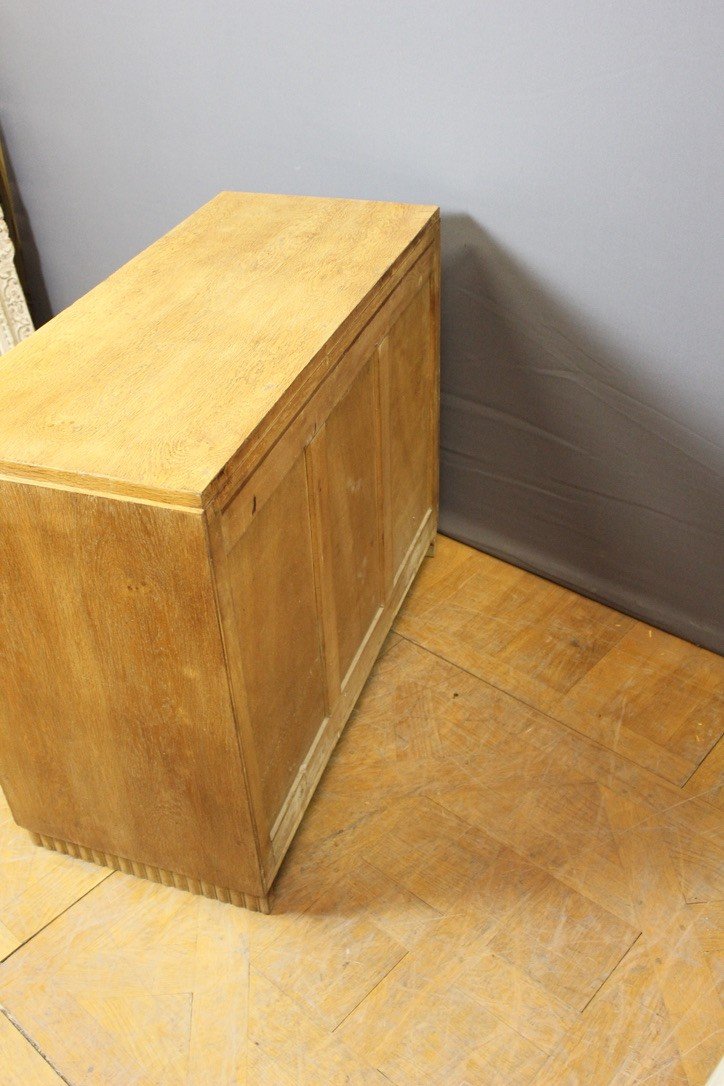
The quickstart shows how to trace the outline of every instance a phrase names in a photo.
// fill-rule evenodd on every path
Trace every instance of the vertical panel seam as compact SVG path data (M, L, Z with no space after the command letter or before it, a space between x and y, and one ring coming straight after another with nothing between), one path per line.
M216 616L224 662L226 681L244 787L251 824L258 867L262 874L264 886L266 882L265 866L262 855L256 809L252 797L249 780L234 688L231 673L226 635L222 615L217 579L219 575L226 576L226 567L222 572L217 568L211 544L208 510L204 510L203 523L204 542L212 586ZM222 545L223 562L225 566L226 554Z

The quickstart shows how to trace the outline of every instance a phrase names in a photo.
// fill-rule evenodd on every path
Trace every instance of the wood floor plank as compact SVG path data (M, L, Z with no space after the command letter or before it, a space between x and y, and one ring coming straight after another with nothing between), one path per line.
M683 784L723 732L724 665L718 657L491 557L453 543L449 561L455 563L448 578L441 574L408 600L397 619L395 629L412 640L559 719L676 784Z
M395 630L506 691L514 692L536 708L544 709L579 679L633 626L635 621L520 569L459 544L451 544L449 561L456 561L454 574L446 580L442 574L432 583L410 594L395 623Z
M619 1002L636 1002L660 1015L666 1014L659 986L654 972L652 955L647 945L645 936L641 934L606 979L589 1004L591 1008L598 1002L609 999Z
M580 1011L590 1000L616 965L631 947L638 936L637 930L551 877L539 892L510 918L506 928L493 939L490 948L550 991L562 1002Z
M724 720L724 671L718 658L702 650L697 650L661 632L637 622L588 672L575 686L549 705L549 711L558 718L678 784L684 783L720 737Z
M400 692L403 682L430 693L427 704L435 706L434 724L443 744L444 756L433 768L436 782L445 776L452 761L458 764L474 759L475 772L493 780L506 773L511 742L520 741L519 749L547 751L562 773L605 782L616 788L629 789L656 809L681 802L681 789L536 709L512 695L477 679L458 666L433 654L405 638L396 644L363 695L359 711L371 726L346 732L336 756L355 762L385 758L394 752L394 723L410 709ZM420 773L431 775L428 760L418 762ZM385 729L388 737L383 743L379 739L380 729ZM490 749L500 747L496 757ZM506 757L500 756L504 745Z
M663 815L656 823L663 826L672 861L678 877L684 901L688 903L724 901L724 836L720 817L712 819L707 805L695 800L690 803L680 805Z
M643 824L632 831L628 829L629 815L625 809L630 801L608 794L606 801L609 818L617 836L621 858L631 884L638 920L649 951L653 957L654 970L677 1043L682 1064L692 1083L704 1082L718 1061L724 1026L724 1019L711 966L699 939L692 914L687 910L666 837L658 825Z
M545 987L531 978L528 972L517 968L505 958L494 952L488 940L480 940L470 948L464 965L456 977L456 985L474 996L477 1003L544 1052L551 1052L577 1020L577 1013Z
M387 1077L401 1086L418 1086L419 1082L444 1083L469 1083L482 1086L493 1081L504 1081L519 1086L525 1086L545 1060L545 1054L482 1007L472 994L453 985L411 1003L396 1035L376 1051L375 1059Z
M584 1086L632 1086L636 1083L664 1086L690 1086L677 1051L672 1042L669 1021L655 1011L636 1002L609 997L595 1003L579 1020L533 1080L534 1086Z
M252 1044L247 1067L247 1080L248 1086L292 1086L303 1081L300 1075L295 1079L291 1077L280 1064L274 1061L261 1051L259 1046Z
M6 957L21 945L21 941L0 921L0 961Z
M526 1083L545 1058L544 1050L510 1026L504 1016L494 1013L496 981L503 977L511 983L511 969L484 952L484 943L467 917L459 915L442 920L416 954L409 954L344 1022L337 1032L346 1045L383 1071L395 1083L480 1083L498 1081ZM519 975L515 982L515 998L528 1009L542 1006L541 995ZM565 1025L565 1016L558 1024L554 1010L546 1006L544 1023L538 1028L541 1036Z
M362 908L355 909L355 895L361 891L348 877L331 888L303 914L292 922L251 961L255 968L304 1007L309 1017L331 1032L405 955L406 948L373 923Z
M93 901L84 899L32 942L33 953L17 966L10 960L0 978L4 998L29 1014L36 1036L46 1037L72 1075L86 1082L83 1059L98 1046L90 1082L166 1082L244 1081L247 1056L247 1026L249 937L258 916L247 911L117 874L114 886ZM63 1034L57 1045L52 1040L58 1031Z
M488 945L496 932L503 930L522 903L534 897L548 879L545 874L502 847L472 878L458 905L429 930L424 940L394 968L345 1020L337 1031L346 1044L398 1082L425 1081L441 1082L458 1081L485 1082L484 1074L505 1067L505 1052L516 1053L521 1066L506 1069L511 1082L525 1082L543 1061L546 1044L550 1045L573 1017L571 1010L507 962L491 954ZM430 1061L425 1054L432 1045L436 1056Z
M197 900L197 928L194 969L189 991L193 998L186 1079L188 1086L206 1086L211 1072L221 1082L244 1082L249 1073L248 1018L249 977L248 928L246 919L237 915L237 911L204 897Z
M3 1086L61 1086L62 1080L45 1060L0 1009L0 1080Z
M698 903L687 906L686 913L696 934L698 944L708 964L715 981L720 997L724 999L724 900L715 902Z
M5 798L0 789L0 959L10 953L78 899L108 876L108 870L39 847L32 842L28 834L15 825Z
M683 792L688 796L698 796L703 800L724 809L724 740L720 739L703 761L683 786Z
M399 802L388 814L387 822L389 829L383 838L378 832L377 839L367 854L368 861L377 867L392 881L442 913L453 909L464 895L467 888L499 853L499 844L425 797L413 797L408 801Z
M279 1079L269 1081L283 1083L287 1079L296 1086L318 1086L321 1082L332 1086L384 1086L388 1081L380 1072L347 1047L335 1032L330 1032L308 1016L296 1001L263 976L252 969L251 974L249 1036L250 1048L260 1050L271 1064L279 1070Z
M600 787L575 775L561 780L558 760L531 753L526 767L517 766L506 782L508 787L478 781L473 769L468 768L467 778L450 787L446 780L433 793L442 807L464 817L574 889L582 892L625 921L632 920L630 892L609 827L602 820Z

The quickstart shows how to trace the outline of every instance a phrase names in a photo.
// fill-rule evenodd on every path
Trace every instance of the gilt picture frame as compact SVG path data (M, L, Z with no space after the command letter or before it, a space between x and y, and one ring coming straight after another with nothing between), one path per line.
M13 346L29 336L34 329L31 317L14 262L14 248L3 212L0 207L0 354L7 352Z

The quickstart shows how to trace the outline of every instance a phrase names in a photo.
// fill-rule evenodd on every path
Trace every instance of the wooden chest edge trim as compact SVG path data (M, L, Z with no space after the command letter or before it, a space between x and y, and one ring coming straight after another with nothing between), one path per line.
M137 486L99 477L83 477L79 482L74 475L54 471L35 466L4 462L0 462L0 481L36 486L72 493L149 505L194 514L202 514L204 510L200 495L187 492L157 491L141 485Z
M179 873L156 867L107 852L88 848L72 842L38 833L34 831L28 831L34 843L44 848L153 882L223 902L265 913L270 912L268 895L255 896L226 887L220 887Z

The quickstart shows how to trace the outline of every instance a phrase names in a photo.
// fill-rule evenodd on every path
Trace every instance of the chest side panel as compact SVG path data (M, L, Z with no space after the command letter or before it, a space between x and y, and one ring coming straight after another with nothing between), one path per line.
M255 892L257 860L234 723L201 516L172 509L11 482L0 483L0 778L17 822L35 832L228 887Z
M380 308L247 481L215 515L214 548L222 616L242 742L268 874L279 863L337 739L349 715L436 526L436 437L437 385L436 310L437 246L431 246Z
M389 525L388 553L393 579L397 575L425 515L434 503L437 450L435 438L437 370L435 345L434 310L431 304L432 283L428 280L424 282L408 305L393 323L382 352L382 382L387 391L383 408L387 415L387 442Z
M324 429L323 451L319 468L326 476L329 503L324 511L330 552L328 562L335 617L340 679L344 679L372 622L383 603L380 454L377 355L375 351L365 363L344 397L331 413Z
M253 726L254 750L266 818L273 822L325 715L322 651L317 617L310 512L304 456L302 450L264 504L254 513L246 530L227 555L226 569L235 619L235 631L246 693L247 710Z

